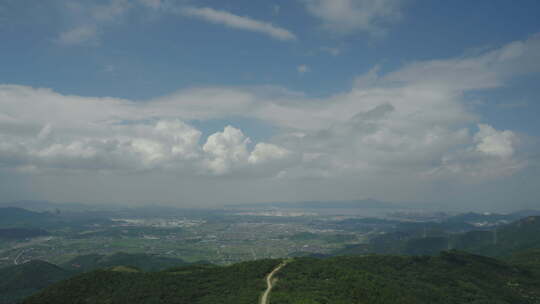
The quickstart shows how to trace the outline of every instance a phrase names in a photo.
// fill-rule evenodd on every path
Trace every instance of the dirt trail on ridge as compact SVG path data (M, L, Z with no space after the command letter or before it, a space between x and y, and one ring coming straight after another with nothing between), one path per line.
M259 302L259 304L269 304L269 295L273 287L272 280L273 276L283 267L288 263L285 261L279 265L267 275L266 280L267 284L267 288L263 294Z

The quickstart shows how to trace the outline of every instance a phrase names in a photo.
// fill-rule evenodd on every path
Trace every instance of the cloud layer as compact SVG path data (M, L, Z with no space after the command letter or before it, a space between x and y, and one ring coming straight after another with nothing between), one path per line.
M151 118L151 109L129 101L112 99L95 99L60 95L51 91L20 86L1 85L0 88L3 112L0 118L0 125L4 131L0 133L0 164L5 167L37 172L51 170L63 170L67 171L94 170L113 172L142 172L151 170L175 171L181 174L194 175L221 175L233 173L237 170L250 171L252 167L261 166L273 161L274 169L268 170L269 174L279 167L279 160L287 160L290 153L285 149L269 143L257 143L253 150L249 152L247 145L250 141L240 130L231 126L226 126L223 131L211 135L201 144L201 132L180 119L164 118Z
M65 95L46 89L15 85L0 85L0 171L16 174L68 176L74 174L105 174L111 178L137 173L137 176L171 174L196 180L201 188L209 187L217 179L237 180L243 182L226 190L245 199L269 195L265 200L285 198L339 197L345 187L350 198L356 196L373 196L385 199L424 199L436 196L435 184L457 185L489 183L510 178L531 168L535 161L522 149L524 136L510 130L501 130L485 121L473 111L465 94L470 91L500 87L515 77L540 71L540 36L536 35L474 56L409 63L397 70L381 75L377 67L358 77L349 91L324 98L309 98L304 94L277 87L254 87L250 88L214 87L182 90L163 97L139 102L114 98L97 98ZM234 117L243 117L274 126L278 132L262 142L252 142L239 127L224 124L223 129L207 136L191 122L218 119L228 120ZM248 185L259 187L258 192L251 195L240 188Z

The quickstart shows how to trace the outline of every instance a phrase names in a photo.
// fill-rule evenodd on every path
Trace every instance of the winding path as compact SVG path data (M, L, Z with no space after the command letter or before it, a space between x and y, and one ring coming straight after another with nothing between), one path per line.
M270 293L272 288L273 288L272 281L273 276L283 267L287 264L286 260L279 265L271 272L267 275L266 280L267 284L267 288L264 293L263 293L259 303L262 304L269 304L269 300L268 297Z

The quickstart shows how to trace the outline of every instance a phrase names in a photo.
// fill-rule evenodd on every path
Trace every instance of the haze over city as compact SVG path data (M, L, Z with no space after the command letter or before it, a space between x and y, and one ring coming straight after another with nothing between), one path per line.
M540 23L538 1L428 1L398 0L360 1L347 0L205 1L178 0L36 1L4 0L0 2L0 191L3 201L30 200L95 203L166 204L182 207L284 201L335 201L371 198L398 203L423 203L455 208L510 210L540 207L539 137Z

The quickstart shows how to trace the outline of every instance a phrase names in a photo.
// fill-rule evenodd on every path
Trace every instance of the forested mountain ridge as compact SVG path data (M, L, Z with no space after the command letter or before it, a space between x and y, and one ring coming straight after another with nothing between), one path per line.
M539 273L494 259L457 251L446 251L437 256L395 256L381 255L332 257L327 259L299 258L282 270L279 277L279 282L274 290L272 303L286 304L291 303L331 303L335 304L356 303L424 303L428 304L439 303L506 303L510 304L531 303L540 303L540 278Z
M178 258L170 258L147 254L137 254L119 252L111 255L91 254L78 256L59 266L65 269L80 272L84 272L104 268L116 266L128 266L137 268L144 271L157 271L176 266L187 264L186 262Z
M61 280L67 279L81 273L98 269L117 269L114 267L128 267L126 269L134 269L146 271L156 271L175 266L187 265L187 263L180 259L163 257L145 254L130 254L121 252L111 255L105 255L93 254L78 256L67 262L59 266L40 260L34 260L24 263L3 268L0 268L0 303L15 303L32 294Z
M437 256L398 256L380 255L358 256L342 256L323 259L311 258L297 258L291 261L276 274L277 282L270 296L270 303L286 304L291 303L344 303L412 303L433 303L519 304L540 303L540 273L517 264L513 264L482 256L456 251L446 251ZM24 304L63 303L228 303L234 304L256 303L265 288L264 278L282 260L258 260L229 266L197 265L179 267L159 272L143 272L126 267L117 267L85 273L53 285L25 300Z
M455 249L488 256L505 258L517 252L533 249L540 248L540 216L530 216L508 224L481 230L472 230L467 232L450 234L438 231L422 229L422 224L417 224L417 230L399 230L374 237L366 244L355 245L335 252L334 255L368 254L372 253L389 254L422 255L435 255L444 250Z
M85 273L55 284L30 297L23 302L28 304L37 303L142 303L206 303L210 304L229 303L257 303L260 293L266 286L264 278L281 260L258 260L258 261L238 263L230 266L200 265L194 265L174 268L159 272L141 272L125 267L117 267Z
M53 264L37 260L26 263L12 266L0 269L0 303L14 303L26 296L36 292L58 281L59 281L67 278L75 274Z

